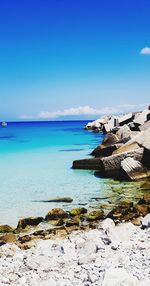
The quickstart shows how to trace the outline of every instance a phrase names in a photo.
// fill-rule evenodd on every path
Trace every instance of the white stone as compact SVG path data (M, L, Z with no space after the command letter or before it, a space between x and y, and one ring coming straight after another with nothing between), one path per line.
M111 268L107 270L106 271L103 283L102 282L102 286L137 286L138 280L137 278L129 274L125 269L117 268Z
M142 220L142 225L146 227L150 227L150 213L146 215Z

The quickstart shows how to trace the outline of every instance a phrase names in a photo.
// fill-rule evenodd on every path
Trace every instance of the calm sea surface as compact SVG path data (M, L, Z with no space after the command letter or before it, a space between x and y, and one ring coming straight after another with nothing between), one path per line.
M101 134L84 131L83 126L87 123L84 121L65 121L63 122L46 122L8 123L7 128L0 127L0 192L1 196L0 203L0 224L11 224L15 226L20 217L29 216L44 216L52 207L63 207L67 209L81 204L85 204L89 205L91 201L91 197L96 196L100 193L103 187L103 180L99 179L92 175L93 171L79 170L71 170L72 160L88 157L90 152L96 145L100 144L103 138ZM66 204L34 202L36 200L46 200L57 196L61 197L65 196L69 196L73 198L72 204Z

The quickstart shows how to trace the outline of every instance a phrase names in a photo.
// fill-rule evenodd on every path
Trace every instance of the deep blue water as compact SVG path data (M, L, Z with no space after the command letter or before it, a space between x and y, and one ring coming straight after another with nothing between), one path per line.
M102 181L91 175L93 171L71 170L72 160L88 157L92 149L102 142L103 135L86 131L83 128L87 121L59 121L55 122L25 122L9 123L6 128L0 126L0 187L1 191L0 210L0 224L4 223L16 225L17 221L20 217L38 215L44 216L50 208L58 206L58 204L33 202L35 200L46 200L58 196L69 196L73 198L73 203L68 205L61 204L60 207L70 208L81 203L88 205L92 196L101 191Z

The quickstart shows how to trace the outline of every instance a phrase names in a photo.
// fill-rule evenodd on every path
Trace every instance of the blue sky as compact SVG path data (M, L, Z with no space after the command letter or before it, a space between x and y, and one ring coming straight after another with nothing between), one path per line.
M145 104L149 103L150 87L150 4L149 0L72 0L39 0L14 1L9 0L0 2L0 119L5 120L31 119L35 120L49 119L96 118L101 114L115 112L119 112L142 109Z

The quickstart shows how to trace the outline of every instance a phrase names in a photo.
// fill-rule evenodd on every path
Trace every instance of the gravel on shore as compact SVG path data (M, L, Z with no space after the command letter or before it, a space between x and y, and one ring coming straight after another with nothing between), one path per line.
M75 286L88 286L92 285L97 286L150 286L150 228L143 229L130 223L125 223L115 226L114 222L109 218L98 224L97 228L86 232L76 231L70 234L65 239L45 240L39 240L35 242L35 246L27 250L21 250L14 244L7 244L0 247L0 285L3 286L9 285L14 286Z

